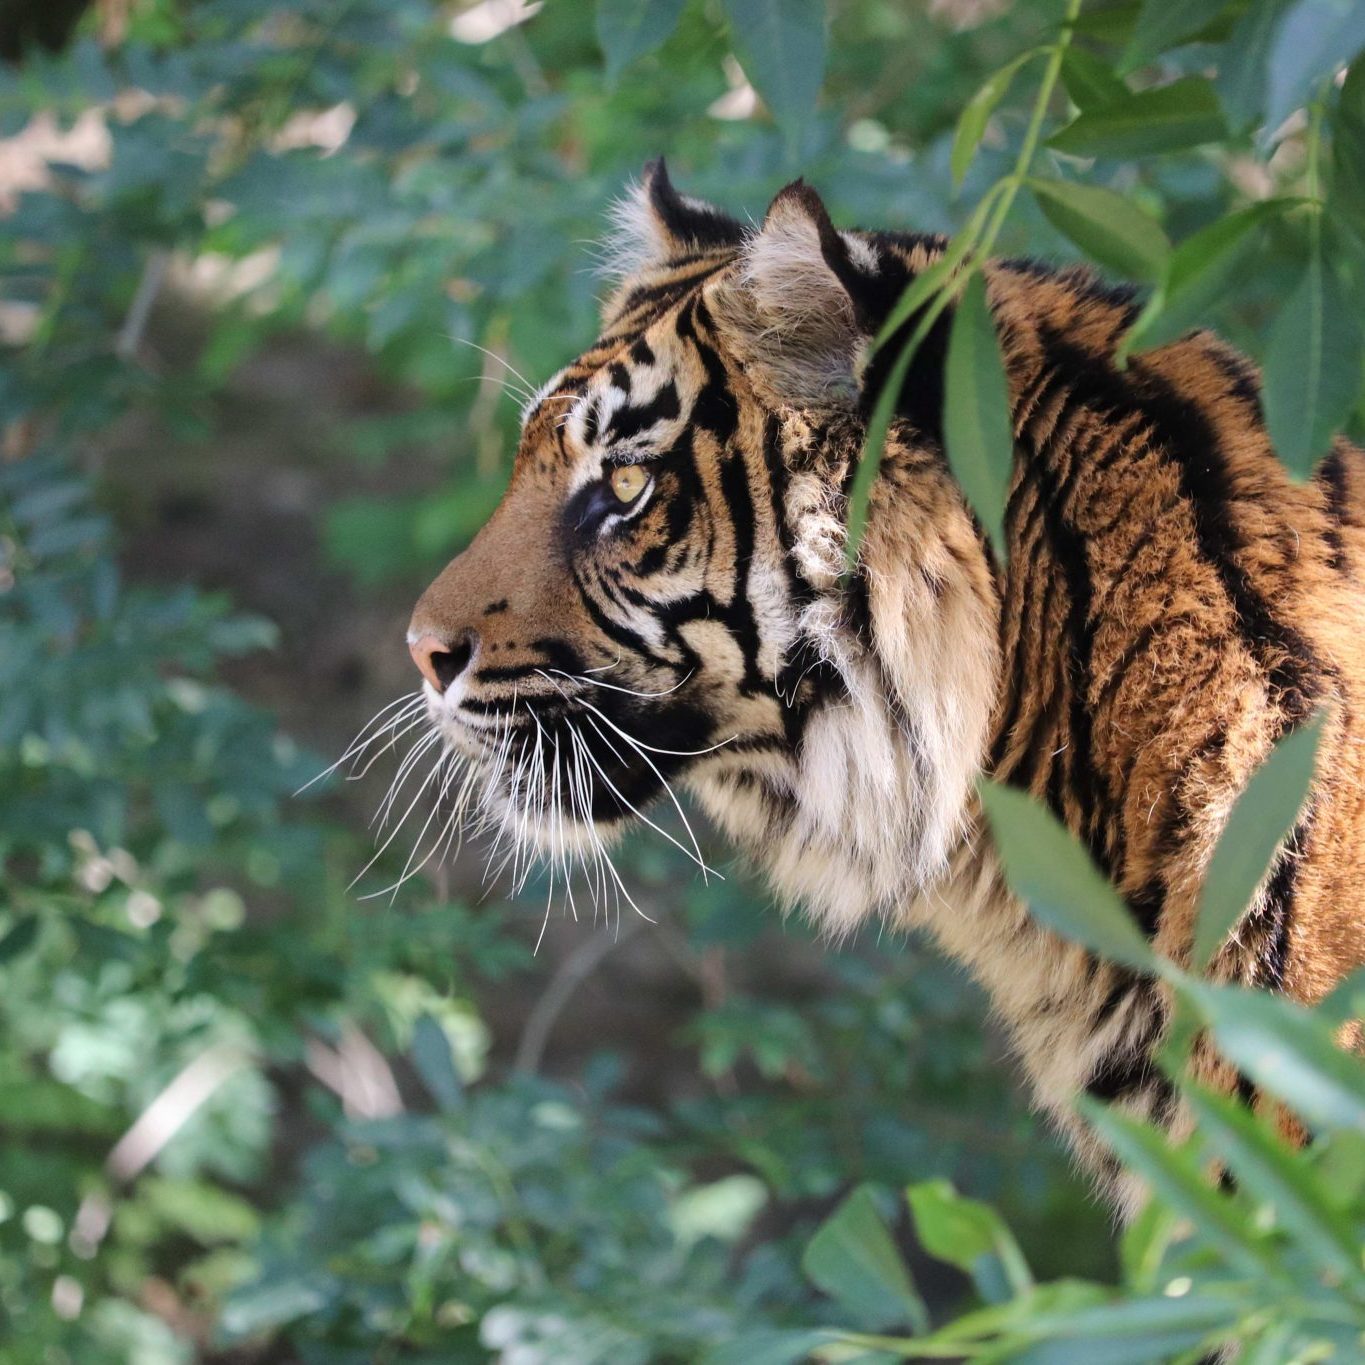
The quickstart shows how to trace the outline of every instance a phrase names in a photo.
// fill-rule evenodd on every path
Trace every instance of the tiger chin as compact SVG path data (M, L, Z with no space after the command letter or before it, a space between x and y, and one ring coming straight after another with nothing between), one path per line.
M1291 482L1266 439L1254 367L1206 331L1114 366L1112 354L1137 313L1133 296L1081 271L999 259L985 273L1008 376L1015 442L1002 561L997 561L949 472L942 450L943 370L950 313L934 324L903 381L852 574L844 574L847 498L871 407L898 347L869 347L906 285L943 255L936 235L836 229L817 194L799 180L777 195L757 229L676 191L660 160L617 207L611 249L618 268L598 339L528 403L510 487L486 526L420 597L408 633L435 733L465 761L463 786L508 840L611 891L603 847L684 786L718 825L765 869L776 892L837 937L870 920L926 929L987 987L1038 1097L1124 1207L1138 1197L1072 1117L1070 1102L1082 1090L1162 1123L1178 1138L1189 1123L1154 1058L1171 1012L1163 986L1056 939L1004 888L973 794L983 772L1040 797L1088 847L1160 951L1187 958L1200 879L1235 796L1278 736L1321 709L1327 719L1315 787L1257 899L1215 961L1212 974L1315 1001L1365 957L1365 456L1339 440L1310 482ZM1222 1060L1203 1050L1193 1063L1207 1082L1256 1098Z

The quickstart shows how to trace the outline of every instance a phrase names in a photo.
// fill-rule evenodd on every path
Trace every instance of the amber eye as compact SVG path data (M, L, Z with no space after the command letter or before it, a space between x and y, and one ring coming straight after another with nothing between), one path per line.
M628 465L615 468L610 475L610 485L616 497L623 503L631 503L642 494L648 483L648 476L639 466Z

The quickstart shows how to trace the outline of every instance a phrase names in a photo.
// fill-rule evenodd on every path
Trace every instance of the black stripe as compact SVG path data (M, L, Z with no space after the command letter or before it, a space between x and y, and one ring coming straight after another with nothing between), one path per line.
M1348 485L1345 459L1346 447L1339 441L1317 469L1315 479L1323 488L1326 500L1327 531L1326 538L1330 548L1330 566L1337 571L1345 571L1348 566L1342 534L1348 497Z
M1264 944L1256 984L1273 991L1283 989L1286 968L1297 878L1315 811L1311 805L1286 839L1280 859L1267 885L1265 895L1255 914L1255 928L1263 938Z
M623 404L612 413L605 435L609 441L624 441L643 433L661 421L671 421L679 416L681 410L676 385L670 380L663 384L653 398L639 407Z
M1031 451L1031 470L1038 485L1047 538L1066 585L1068 605L1063 666L1070 692L1068 749L1065 758L1075 799L1086 816L1080 833L1099 865L1112 876L1115 870L1109 840L1102 835L1112 826L1113 799L1104 776L1093 764L1092 716L1085 697L1092 672L1094 625L1091 614L1091 582L1084 537L1063 513L1058 482L1048 463L1051 442L1047 449L1036 448ZM1054 805L1055 813L1065 819L1064 812Z
M705 370L705 380L693 405L691 419L694 424L711 433L722 447L730 441L738 427L738 405L730 387L726 368L716 351L699 333L698 325L710 328L710 315L704 301L698 298L679 310L675 323L676 334L682 339L691 342Z
M1051 362L1070 377L1074 394L1085 404L1120 416L1136 411L1146 419L1155 439L1179 470L1183 494L1190 503L1200 552L1213 567L1236 612L1244 638L1264 668L1287 716L1295 720L1307 715L1321 687L1321 670L1306 639L1289 623L1279 618L1238 561L1242 540L1231 515L1232 490L1216 427L1197 402L1181 393L1138 357L1130 363L1127 379L1115 372L1108 358L1085 351L1046 323L1038 330Z

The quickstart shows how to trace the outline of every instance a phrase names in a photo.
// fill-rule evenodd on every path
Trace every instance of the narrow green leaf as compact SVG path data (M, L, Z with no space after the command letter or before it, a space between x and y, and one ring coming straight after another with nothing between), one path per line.
M856 567L861 541L866 529L872 491L878 476L886 439L903 383L920 345L939 314L941 301L937 298L974 239L969 227L949 248L942 259L913 280L897 302L871 347L874 353L891 340L897 330L918 312L921 316L910 336L901 343L901 348L874 401L849 496L845 561L849 572ZM973 218L979 218L989 199L989 194Z
M1149 1201L1123 1231L1119 1247L1124 1282L1139 1292L1153 1292L1158 1288L1160 1271L1167 1250L1174 1236L1178 1218L1174 1212L1159 1202Z
M1202 972L1250 906L1255 893L1269 872L1274 859L1299 816L1313 779L1317 749L1321 734L1321 718L1316 718L1281 738L1238 796L1215 848L1204 882L1194 940L1192 968Z
M1277 25L1285 6L1285 0L1251 0L1251 4L1236 22L1220 54L1219 72L1215 83L1222 105L1234 128L1242 131L1258 121L1265 107L1267 90L1267 64Z
M1062 83L1072 102L1082 111L1095 109L1127 97L1130 93L1123 81L1100 59L1088 51L1073 44L1065 50L1061 71Z
M1319 249L1310 252L1304 273L1272 327L1265 357L1264 400L1268 433L1282 461L1299 477L1307 477L1355 405L1361 382L1361 325L1347 293Z
M1018 71L1038 53L1040 49L1034 49L1020 55L992 74L963 109L957 123L950 154L950 169L955 186L960 186L984 134L991 115L1007 91Z
M797 1365L810 1359L817 1350L837 1339L833 1332L817 1329L760 1329L742 1333L710 1348L700 1357L699 1365Z
M1169 0L1143 0L1131 37L1119 63L1119 71L1128 73L1145 64L1161 53L1190 41L1202 32L1229 7L1230 0L1187 0L1176 5Z
M871 1189L863 1185L850 1194L812 1237L801 1263L807 1277L864 1325L874 1328L909 1322L919 1333L927 1330L927 1311L911 1280L908 1270L878 1211Z
M599 45L606 59L608 79L614 82L627 65L662 45L673 33L687 0L596 0L596 32Z
M1075 156L1129 158L1187 149L1227 137L1227 126L1213 85L1203 78L1190 76L1161 87L1134 93L1082 112L1073 121L1050 138L1047 144L1054 149Z
M1349 1130L1336 1130L1313 1144L1306 1154L1312 1164L1322 1190L1334 1209L1343 1211L1355 1208L1365 1191L1365 1133Z
M1172 252L1164 280L1148 302L1116 352L1115 361L1121 366L1129 354L1174 340L1202 321L1209 307L1222 294L1256 242L1257 230L1270 218L1282 212L1293 201L1267 200L1219 219L1182 241Z
M946 286L952 275L965 258L973 244L973 233L965 230L955 237L942 257L927 269L914 277L893 306L873 341L872 349L874 353L890 341L904 324ZM974 220L981 216L979 211L973 215Z
M1004 1352L976 1358L982 1365L1054 1365L1170 1365L1171 1361L1187 1365L1208 1353L1197 1349L1208 1344L1208 1330L1203 1328L1145 1332L1127 1337L1084 1337L1038 1342L1020 1347L1008 1346Z
M1365 63L1355 62L1348 72L1332 115L1333 173L1329 203L1333 211L1354 225L1358 233L1365 232Z
M1151 217L1113 190L1057 180L1033 180L1028 182L1045 216L1059 230L1096 261L1125 277L1152 282L1161 279L1171 247L1162 229Z
M1121 898L1078 841L1048 810L1021 791L985 780L978 788L1009 886L1047 927L1111 960L1147 973L1155 969L1157 960Z
M1273 135L1295 110L1305 106L1312 97L1316 87L1346 62L1352 61L1365 44L1365 0L1297 0L1278 23L1268 56L1267 83L1266 133Z
M1365 1131L1365 1063L1336 1046L1331 1025L1283 997L1260 991L1217 986L1187 978L1180 987L1206 1017L1219 1051L1257 1084L1274 1094L1315 1128Z
M1043 1312L1026 1320L1026 1329L1046 1338L1095 1342L1114 1337L1143 1337L1156 1332L1187 1331L1205 1333L1227 1327L1237 1320L1239 1306L1234 1299L1188 1296L1177 1298L1155 1295L1075 1309L1069 1312Z
M1188 1149L1172 1147L1168 1134L1085 1097L1078 1101L1081 1111L1120 1160L1146 1181L1160 1198L1192 1221L1204 1239L1216 1247L1227 1261L1253 1275L1264 1275L1269 1268L1268 1259L1241 1210L1211 1186Z
M1013 429L1006 375L983 277L978 273L971 276L956 306L948 344L945 371L944 443L950 467L1000 555L1005 553L1003 522L1013 462Z
M1275 1208L1277 1220L1332 1280L1349 1283L1358 1291L1365 1287L1365 1271L1361 1268L1359 1247L1350 1224L1322 1195L1316 1176L1299 1152L1292 1151L1265 1128L1245 1107L1224 1097L1193 1086L1186 1088L1185 1097L1198 1120L1200 1132L1257 1200L1268 1202Z
M1365 966L1356 969L1340 981L1325 998L1318 1002L1314 1008L1315 1015L1335 1027L1357 1019L1365 1019Z
M999 1215L984 1203L961 1196L947 1180L935 1180L910 1186L906 1191L919 1240L929 1254L971 1275L984 1299L991 1303L999 1300L993 1291L997 1276L1002 1274L1009 1293L1017 1296L1033 1288L1033 1278L1018 1243Z
M731 24L738 55L744 71L786 135L790 150L799 148L805 130L814 111L824 75L826 56L826 17L824 0L722 0L722 6Z
M855 569L869 514L872 491L879 473L887 436L899 394L927 327L921 327L907 339L891 368L874 402L850 491L846 521L845 563L849 573Z

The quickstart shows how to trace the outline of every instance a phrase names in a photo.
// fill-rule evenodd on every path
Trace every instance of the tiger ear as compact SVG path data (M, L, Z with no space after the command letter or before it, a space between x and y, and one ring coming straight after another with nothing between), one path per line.
M618 280L700 250L738 246L744 238L744 226L714 206L678 192L671 183L663 157L647 162L639 178L612 207L612 235L606 244L606 273Z
M771 203L760 229L746 240L733 283L716 303L731 344L774 402L799 405L849 405L857 401L866 343L860 304L877 271L877 253L867 241L837 231L819 195L800 179L781 190Z

